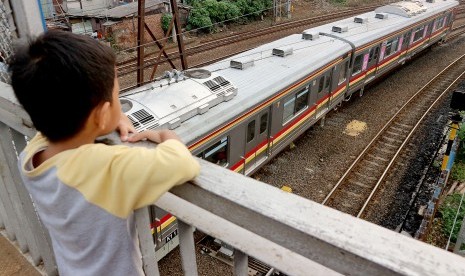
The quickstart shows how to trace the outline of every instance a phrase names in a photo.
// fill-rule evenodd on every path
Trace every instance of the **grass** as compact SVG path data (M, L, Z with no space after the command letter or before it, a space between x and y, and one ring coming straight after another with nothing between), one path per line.
M462 195L457 193L447 196L442 204L439 209L442 219L442 223L444 234L447 236L451 235L451 241L456 242L459 230L460 230L461 224L465 214L465 204L463 201L457 218L456 218L462 196ZM455 225L453 224L455 220Z

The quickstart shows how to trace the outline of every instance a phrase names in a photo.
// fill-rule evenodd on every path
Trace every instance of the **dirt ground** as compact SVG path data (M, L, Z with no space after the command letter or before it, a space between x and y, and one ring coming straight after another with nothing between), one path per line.
M12 245L4 236L0 234L0 276L37 276L42 275L19 253L19 249Z

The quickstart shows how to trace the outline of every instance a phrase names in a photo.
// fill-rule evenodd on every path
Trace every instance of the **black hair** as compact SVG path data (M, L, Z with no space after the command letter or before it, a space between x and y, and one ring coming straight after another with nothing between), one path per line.
M35 127L39 131L52 142L63 141L78 133L83 127L92 110L101 103L112 100L112 92L114 85L116 57L112 49L87 36L75 34L63 31L51 30L24 45L18 47L9 61L9 69L12 74L12 85L16 96L21 104L30 116Z

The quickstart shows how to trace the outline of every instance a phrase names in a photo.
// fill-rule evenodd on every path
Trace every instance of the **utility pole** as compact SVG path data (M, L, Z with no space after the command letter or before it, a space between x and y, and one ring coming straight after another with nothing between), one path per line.
M137 85L138 87L142 85L144 81L144 45L143 47L144 41L144 34L145 30L144 26L145 20L145 0L138 0L138 22L137 45Z

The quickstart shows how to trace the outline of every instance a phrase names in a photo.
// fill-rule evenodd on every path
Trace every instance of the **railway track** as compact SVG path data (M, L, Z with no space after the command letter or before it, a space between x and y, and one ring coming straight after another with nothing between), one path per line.
M465 33L465 24L460 24L462 25L457 26L452 29L450 34L447 36L447 40L449 41L457 38L463 34Z
M208 51L219 47L224 46L254 38L271 34L282 31L300 27L320 22L331 21L370 11L379 6L366 6L361 8L342 11L310 18L287 22L278 24L252 32L243 32L219 39L206 42L202 44L188 48L185 51L186 56L190 56ZM179 52L173 50L172 52L167 53L167 57L160 58L158 62L156 57L151 57L157 55L156 53L145 55L144 68L151 67L157 64L165 63L168 59L173 60L179 59L181 56ZM136 70L137 62L136 58L133 58L117 64L118 74L120 77L133 72Z
M452 63L410 98L379 132L355 160L322 202L323 204L357 217L363 217L365 211L369 209L375 194L387 184L386 178L394 168L401 165L397 158L406 150L406 146L420 124L425 117L439 100L444 95L453 88L456 83L464 78L465 72L465 54Z

